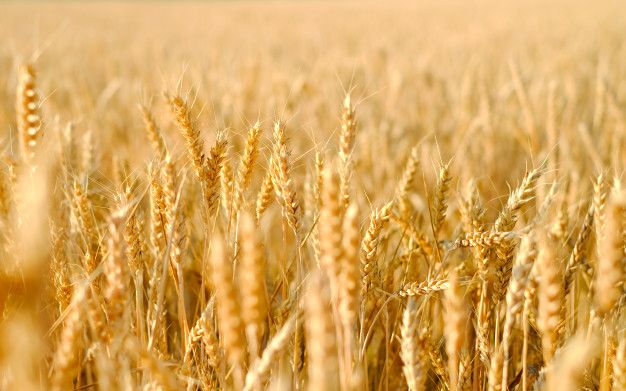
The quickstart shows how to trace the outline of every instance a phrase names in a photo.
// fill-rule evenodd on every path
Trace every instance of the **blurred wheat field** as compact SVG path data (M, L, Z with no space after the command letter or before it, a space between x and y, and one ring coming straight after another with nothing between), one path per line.
M425 1L377 2L284 1L79 3L13 2L0 4L0 387L4 390L461 390L626 390L626 191L623 184L626 149L626 2L544 1Z

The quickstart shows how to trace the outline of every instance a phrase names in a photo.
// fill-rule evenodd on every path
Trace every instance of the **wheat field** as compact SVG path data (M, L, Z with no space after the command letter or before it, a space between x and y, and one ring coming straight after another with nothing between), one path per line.
M626 2L474 0L376 1L59 2L9 2L0 4L0 390L451 390L579 390L626 391L626 187Z

